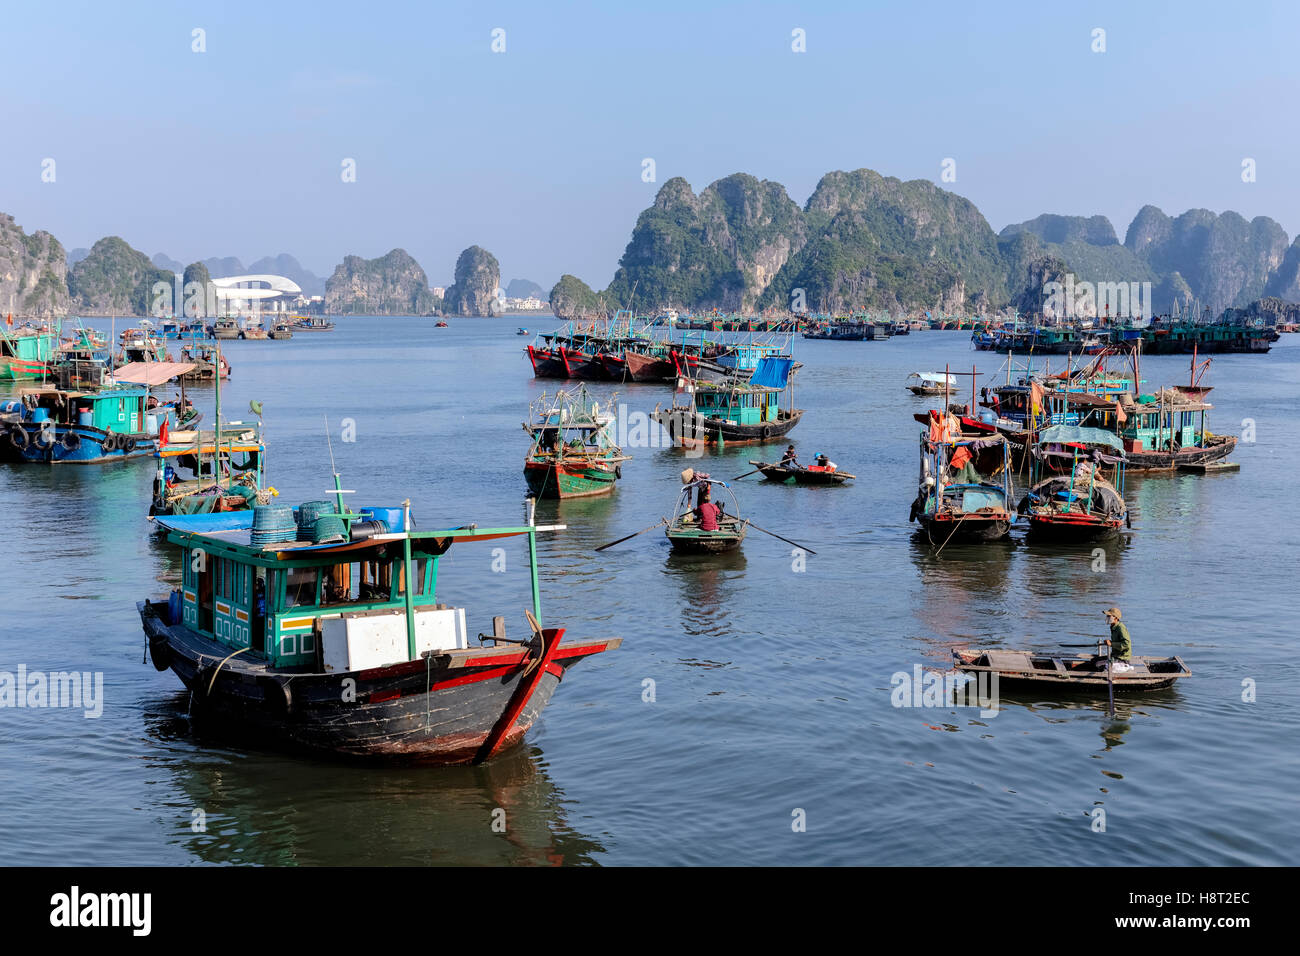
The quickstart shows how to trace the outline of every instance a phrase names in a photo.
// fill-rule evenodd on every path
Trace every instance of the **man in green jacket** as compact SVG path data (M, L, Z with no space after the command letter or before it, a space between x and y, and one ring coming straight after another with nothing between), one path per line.
M1122 622L1122 615L1120 609L1116 607L1111 607L1104 612L1110 627L1110 638L1103 643L1110 649L1110 656L1114 663L1114 672L1123 672L1132 670L1132 666L1129 662L1132 648L1131 638L1127 628Z

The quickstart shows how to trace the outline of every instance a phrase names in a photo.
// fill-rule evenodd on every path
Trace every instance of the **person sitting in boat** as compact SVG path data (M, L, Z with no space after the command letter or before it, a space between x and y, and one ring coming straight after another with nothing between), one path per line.
M1107 658L1100 658L1104 660L1109 659L1115 661L1113 668L1115 673L1122 673L1133 669L1130 662L1131 654L1131 638L1127 628L1122 622L1122 613L1118 607L1111 607L1104 612L1105 616L1110 627L1110 638L1103 641L1108 649Z
M695 514L701 531L719 531L719 521L723 515L723 510L721 506L712 502L709 483L703 483L700 488Z
M828 456L819 453L816 457L816 462L815 469L820 471L833 472L837 470L837 465L829 460Z
M778 464L779 467L787 468L793 470L801 470L802 466L798 462L794 447L791 443L787 448L786 452Z

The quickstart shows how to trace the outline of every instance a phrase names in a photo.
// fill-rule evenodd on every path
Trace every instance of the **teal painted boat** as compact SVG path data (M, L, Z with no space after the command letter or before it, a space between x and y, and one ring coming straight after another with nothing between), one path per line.
M28 381L41 377L54 357L59 343L59 327L25 325L16 329L0 326L0 381Z
M682 380L673 404L667 408L656 407L652 417L667 430L674 444L683 447L697 447L705 445L752 444L778 440L796 426L804 413L802 409L780 407L781 397L789 392L791 407L793 403L792 381L795 362L789 357L762 357L748 381L705 382L698 380Z

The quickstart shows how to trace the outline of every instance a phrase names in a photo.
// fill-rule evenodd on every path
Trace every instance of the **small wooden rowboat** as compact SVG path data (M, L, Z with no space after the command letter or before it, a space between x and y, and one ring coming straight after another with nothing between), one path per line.
M967 673L996 673L1000 685L1041 688L1051 686L1070 691L1097 691L1106 694L1108 681L1106 669L1095 664L1092 654L1067 655L1008 650L975 650L967 648L953 648L955 669ZM1113 673L1113 683L1115 692L1164 689L1172 686L1177 679L1191 675L1191 671L1179 657L1147 657L1131 657L1132 670Z
M703 531L690 514L675 518L666 530L666 535L674 551L687 554L716 554L737 550L743 541L747 530L747 523L739 518L729 516L719 519L717 531Z
M780 465L754 461L748 462L757 469L767 479L785 483L809 485L840 485L851 479L857 478L853 474L816 465L805 468L791 468Z

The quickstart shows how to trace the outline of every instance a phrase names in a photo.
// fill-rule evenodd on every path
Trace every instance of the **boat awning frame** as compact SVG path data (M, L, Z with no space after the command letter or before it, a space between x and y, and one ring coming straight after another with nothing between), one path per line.
M1054 444L1074 444L1109 447L1124 454L1124 444L1117 435L1104 429L1081 426L1059 424L1043 429L1037 434L1037 445Z

